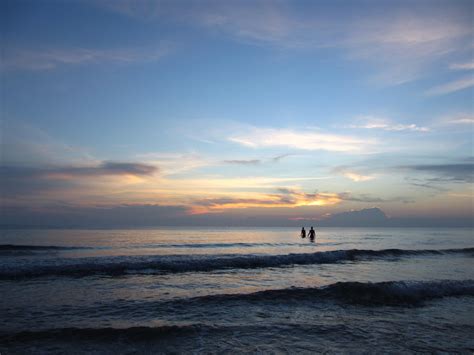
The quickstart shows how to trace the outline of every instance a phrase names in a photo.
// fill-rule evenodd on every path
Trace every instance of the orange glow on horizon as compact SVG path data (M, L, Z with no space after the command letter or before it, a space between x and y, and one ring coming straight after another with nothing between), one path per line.
M199 202L203 205L193 205L190 209L190 214L193 215L211 213L220 213L226 210L233 209L260 208L293 208L305 206L325 206L334 205L339 203L343 200L336 194L327 193L321 194L309 195L299 192L294 192L289 200L287 200L281 195L264 195L256 199L230 199L227 201L223 201L211 199L206 199Z

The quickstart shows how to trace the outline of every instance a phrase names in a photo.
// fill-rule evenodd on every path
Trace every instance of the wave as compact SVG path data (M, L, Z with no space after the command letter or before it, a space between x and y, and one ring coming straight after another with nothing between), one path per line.
M61 251L72 250L89 249L93 249L90 247L64 246L57 246L45 245L47 246L39 245L24 245L4 244L0 244L0 256L12 257L16 257L27 256L48 254L53 253L57 253Z
M193 313L191 309L198 308L194 313L199 314L205 314L210 309L227 309L241 305L251 313L256 309L249 306L255 302L259 311L263 305L281 304L288 308L295 301L300 305L304 302L310 307L320 306L327 310L327 305L321 303L327 301L365 307L413 307L424 306L426 302L449 297L474 297L474 280L439 280L435 281L389 281L373 283L369 282L340 282L317 288L292 288L260 291L248 294L234 294L212 295L166 301L149 301L141 302L131 301L128 308L122 303L118 304L114 303L100 305L102 316L107 316L107 309L113 310L116 315L118 307L127 319L128 311L133 309L133 315L137 317L137 310L149 315L154 314L163 315L167 312L174 312ZM193 323L176 325L172 324L155 327L107 328L60 328L18 332L0 331L0 343L29 341L38 339L103 340L125 337L129 339L152 339L164 336L183 334L188 335L194 332L209 331L214 332L226 327L212 322L211 324ZM82 309L81 314L86 310Z
M365 283L361 282L341 282L318 288L293 288L273 290L268 290L247 294L213 295L193 298L194 301L203 302L225 301L236 300L259 301L285 301L296 300L300 301L305 300L313 302L318 299L331 299L347 303L374 306L378 306L421 305L423 302L440 298L458 296L474 296L474 280L442 280L440 281L390 281L373 283L369 282Z
M53 250L64 250L85 249L90 249L89 247L59 246L53 246L31 245L22 245L4 244L0 244L0 251L39 251L46 250L44 251Z
M422 306L427 301L451 297L474 297L474 279L464 280L405 281L361 282L339 282L320 287L294 287L282 289L271 289L251 293L221 294L158 301L154 300L139 301L133 300L128 301L123 300L99 304L101 316L106 317L109 310L115 313L119 310L126 315L128 310L132 310L136 318L140 311L149 315L158 314L165 314L166 309L174 313L179 312L190 314L190 309L195 307L204 308L195 311L199 314L206 313L205 308L226 307L236 306L236 303L248 302L281 303L302 302L306 301L315 306L322 301L334 301L356 305L373 306ZM166 325L155 328L138 327L121 329L111 328L89 329L65 328L45 331L58 336L59 332L74 335L78 330L88 337L99 332L101 336L106 336L112 333L130 332L135 333L142 333L148 329L153 332L171 333L183 330L190 331L199 329L200 325L192 324L184 325ZM81 313L97 313L92 309L80 308Z
M295 247L315 247L315 244L288 243L202 243L188 244L185 243L181 244L154 244L148 245L130 246L130 248L188 248L192 249L197 248L241 248L264 247L280 247L284 246ZM325 243L322 245L327 245L330 243ZM337 244L333 243L330 245ZM336 243L341 244L343 243Z
M97 249L101 250L108 249L163 249L161 248L170 249L179 249L183 248L187 249L216 248L244 248L267 247L310 247L336 245L340 245L344 243L332 243L305 244L297 243L198 243L192 244L188 243L176 244L149 244L131 245L123 247L99 246L95 247L83 246L80 247L76 246L53 246L31 245L0 244L0 251L44 251L90 249Z
M283 267L295 265L326 264L353 261L399 258L403 257L433 255L437 256L449 254L465 254L474 257L474 248L465 248L461 249L423 250L386 249L382 250L362 250L356 249L280 255L260 255L256 254L234 255L197 255L131 256L95 257L72 259L46 259L20 264L6 264L0 265L0 279L12 279L31 278L43 276L71 276L76 277L98 275L120 275L138 273L168 273L191 272L202 272L226 269L249 269L275 267Z

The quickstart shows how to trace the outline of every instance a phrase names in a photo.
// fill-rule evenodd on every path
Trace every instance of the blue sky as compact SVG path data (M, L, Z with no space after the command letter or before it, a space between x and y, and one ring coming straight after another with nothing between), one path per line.
M103 1L2 1L2 154L3 206L14 214L20 209L41 213L57 208L113 208L119 206L156 206L186 215L209 215L217 219L231 214L285 218L319 218L343 211L377 206L393 217L471 217L473 212L472 185L473 130L473 3L469 1L335 1Z

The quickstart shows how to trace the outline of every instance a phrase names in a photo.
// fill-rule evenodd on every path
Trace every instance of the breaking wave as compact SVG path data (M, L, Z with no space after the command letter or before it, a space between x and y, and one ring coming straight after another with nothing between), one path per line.
M34 261L20 265L6 263L0 266L0 279L14 279L31 278L45 276L71 276L76 277L98 275L118 275L138 273L163 273L200 272L227 269L247 269L290 266L295 265L324 264L354 261L399 258L414 256L437 256L449 254L465 254L474 257L474 248L464 248L463 249L421 250L386 249L382 250L361 250L357 249L328 251L321 252L278 255L260 255L256 254L238 255L197 255L133 256L95 257L72 259L50 259Z
M273 301L306 300L314 302L317 299L333 299L347 303L377 306L419 305L426 301L445 297L462 296L474 296L474 280L443 280L439 281L390 281L373 283L355 282L339 282L326 286L318 288L293 288L274 290L268 290L247 294L213 295L194 298L197 302L214 301L244 300L253 301Z

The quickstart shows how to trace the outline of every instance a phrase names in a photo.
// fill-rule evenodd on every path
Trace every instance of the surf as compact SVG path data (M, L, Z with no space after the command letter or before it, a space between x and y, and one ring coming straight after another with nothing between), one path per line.
M19 264L5 263L0 266L0 279L10 280L48 276L83 277L97 275L106 275L110 276L143 273L151 274L157 273L207 272L216 270L235 269L251 269L277 267L288 267L294 265L310 265L379 260L388 260L418 256L438 256L458 254L466 255L470 257L474 256L474 248L463 248L461 249L421 250L389 249L375 250L365 250L357 249L275 255L244 254L240 255L183 255L137 256L93 257L73 259L59 258L39 260Z

